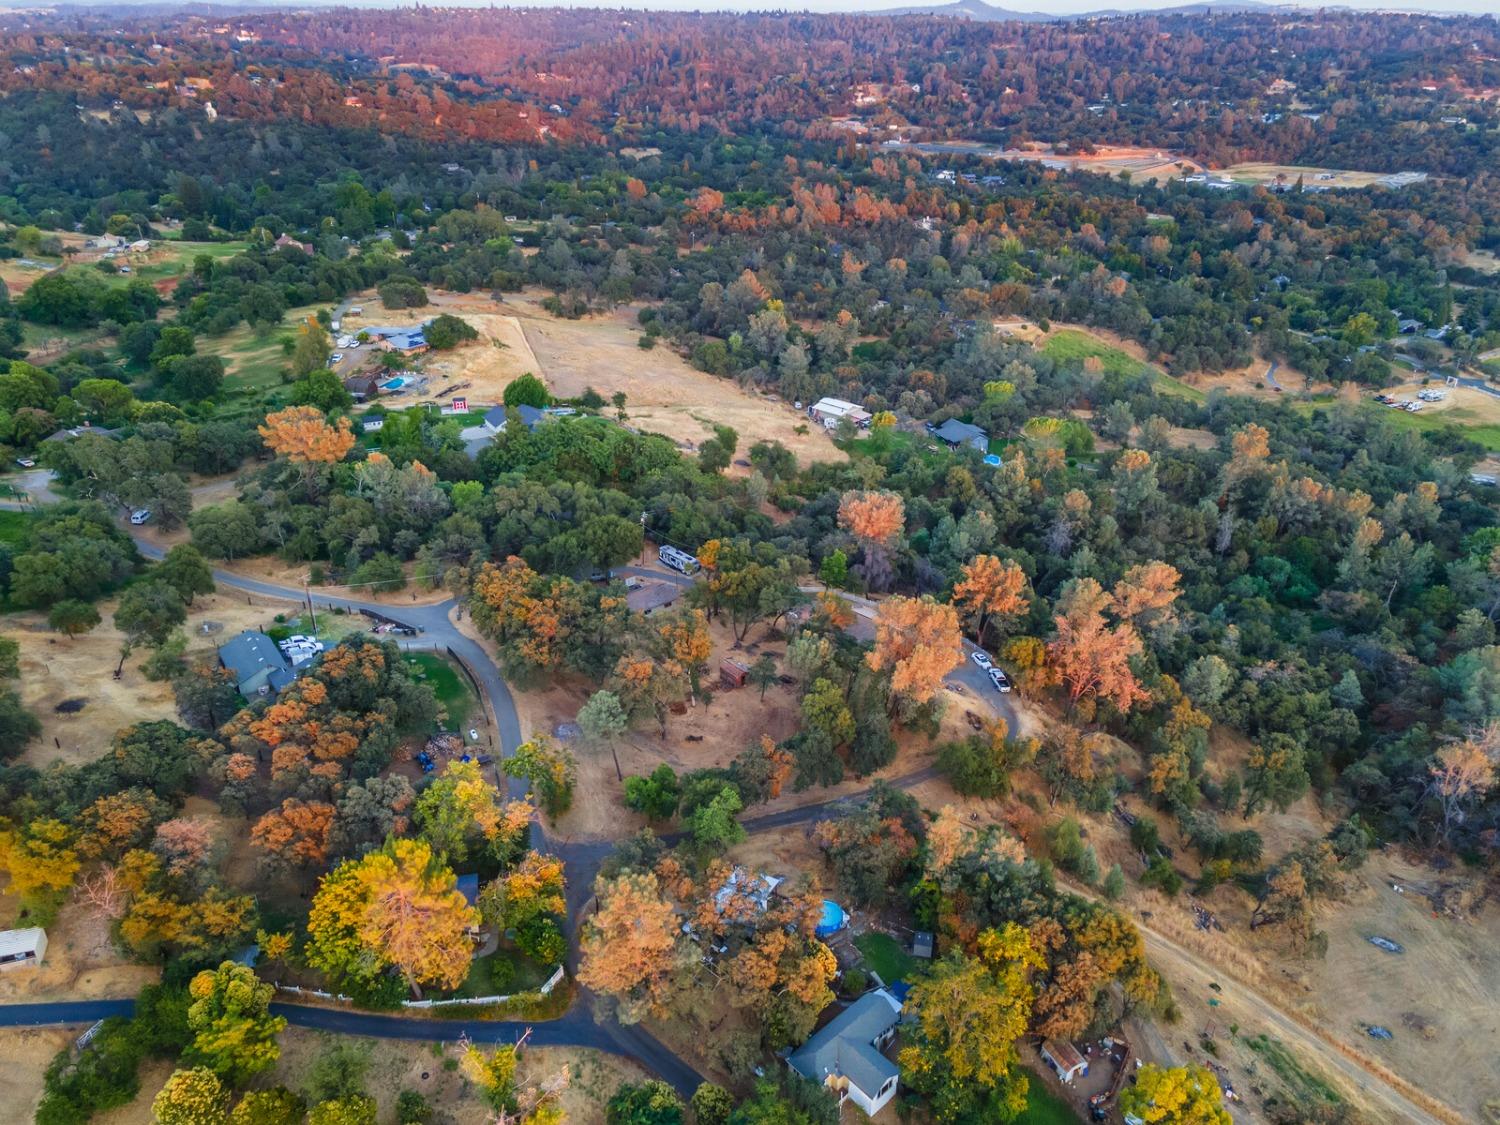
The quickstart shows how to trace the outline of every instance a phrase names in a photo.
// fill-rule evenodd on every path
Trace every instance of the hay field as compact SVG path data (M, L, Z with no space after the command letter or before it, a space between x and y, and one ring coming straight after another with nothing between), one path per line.
M435 294L430 313L447 312L462 316L482 332L512 345L501 349L483 340L459 349L449 357L428 355L424 366L441 377L461 375L474 384L467 392L472 403L497 401L505 383L528 369L542 377L555 397L574 398L590 387L608 399L619 390L627 394L628 424L642 430L662 433L690 452L713 433L713 424L731 425L739 433L739 457L756 441L780 441L804 463L840 460L843 456L827 434L787 404L744 391L734 383L696 370L663 343L646 352L637 345L640 334L633 309L625 308L576 320L558 319L541 308L534 294L508 296L503 305L475 295ZM488 399L479 388L495 389Z
M1276 182L1278 176L1284 176L1286 182L1294 184L1299 175L1303 177L1305 186L1316 186L1334 188L1368 188L1391 173L1341 170L1321 167L1288 165L1254 162L1235 164L1223 170L1222 174L1239 183L1248 184L1266 184ZM1327 179L1318 178L1325 175L1331 177Z

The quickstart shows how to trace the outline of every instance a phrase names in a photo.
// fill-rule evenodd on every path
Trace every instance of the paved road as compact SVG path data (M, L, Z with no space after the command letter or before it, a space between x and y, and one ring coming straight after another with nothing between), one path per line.
M99 1000L0 1005L0 1027L48 1027L91 1024L101 1019L113 1016L131 1016L134 1010L134 999L119 1000Z
M285 1017L291 1025L315 1030L377 1038L453 1043L461 1038L482 1043L511 1043L531 1028L531 1042L538 1046L582 1047L630 1057L669 1082L687 1100L703 1079L653 1037L638 1028L596 1023L589 1017L587 1005L577 1004L558 1020L534 1022L450 1019L372 1014L350 1010L280 1003L271 1004L271 1013ZM8 1005L0 1005L0 1027L36 1027L87 1026L103 1018L133 1015L135 1001L127 999Z

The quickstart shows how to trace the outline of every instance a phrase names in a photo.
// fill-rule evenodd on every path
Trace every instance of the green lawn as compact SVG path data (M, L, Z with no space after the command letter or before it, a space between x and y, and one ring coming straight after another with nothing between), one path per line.
M1082 360L1092 357L1100 360L1104 373L1127 376L1146 374L1151 376L1162 393L1175 394L1199 401L1206 398L1202 392L1172 377L1153 365L1136 359L1121 349L1113 346L1085 332L1073 329L1063 329L1046 338L1040 350L1043 354L1057 361Z
M1039 1075L1028 1068L1022 1068L1028 1078L1028 1104L1026 1109L1016 1120L1016 1125L1077 1125L1082 1120L1068 1103L1055 1094Z
M855 938L855 945L863 955L867 965L875 971L887 985L900 980L909 980L918 967L918 961L909 954L901 944L888 935L872 931Z
M29 513L5 510L0 510L0 543L11 548L13 552L20 552L29 534L29 529L34 517Z
M1468 411L1458 408L1435 414L1415 414L1400 410L1387 410L1387 416L1392 423L1400 427L1425 431L1435 431L1451 425L1460 430L1465 437L1481 444L1491 451L1500 451L1500 424L1465 421Z
M434 690L439 703L448 715L447 727L461 729L464 724L478 709L478 701L465 676L450 660L434 653L421 652L407 654L403 659Z
M552 969L540 965L517 951L502 947L490 956L475 959L463 984L452 995L458 998L469 998L498 995L510 995L537 990L551 974ZM504 970L506 963L512 967L509 973Z

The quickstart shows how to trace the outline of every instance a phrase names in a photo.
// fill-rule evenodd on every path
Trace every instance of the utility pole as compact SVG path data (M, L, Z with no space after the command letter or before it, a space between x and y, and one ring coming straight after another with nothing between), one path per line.
M310 595L310 585L304 580L304 590L307 602L311 623L311 629L313 634L317 634L317 626L314 605Z

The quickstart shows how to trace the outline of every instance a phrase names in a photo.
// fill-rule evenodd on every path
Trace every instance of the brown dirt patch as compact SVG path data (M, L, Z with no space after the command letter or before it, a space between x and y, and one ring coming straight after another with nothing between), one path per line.
M1170 426L1167 438L1168 444L1175 448L1189 448L1199 450L1209 450L1216 446L1218 439L1212 432L1204 429Z
M1250 162L1233 165L1224 170L1224 175L1237 182L1251 184L1264 184L1276 182L1279 176L1292 185L1300 175L1307 187L1366 188L1393 173L1339 170L1321 167Z
M111 999L135 996L144 985L158 979L156 968L125 963L112 942L108 924L81 905L70 903L61 910L56 921L47 928L48 944L43 964L35 969L16 970L0 976L0 1004L54 1000ZM8 894L0 899L0 915L8 926L14 922L18 901Z
M1500 928L1500 905L1488 900L1465 918L1435 914L1428 896L1444 884L1474 881L1462 871L1439 873L1387 851L1370 857L1346 903L1324 913L1318 922L1329 938L1328 958L1308 964L1304 972L1322 1024L1352 1051L1371 1056L1398 1074L1476 1119L1485 1100L1500 1097L1500 1073L1494 1065L1494 1046L1500 1039L1500 948L1492 938ZM1361 1024L1380 1024L1394 1031L1394 1040L1378 1043L1362 1033ZM1386 953L1367 942L1369 936L1385 936L1406 947L1403 956ZM1430 1035L1401 1026L1405 1015L1413 1015L1431 1026Z
M1279 394L1266 378L1270 364L1268 360L1257 359L1241 367L1218 372L1199 372L1184 377L1183 381L1202 391L1221 389L1233 394L1250 396L1268 401L1302 393L1316 394L1331 393L1332 385L1325 382L1312 383L1303 372L1279 363L1275 371L1275 377L1282 390Z
M456 1044L433 1044L394 1040L355 1039L370 1050L370 1064L366 1078L367 1092L377 1100L380 1123L394 1123L396 1101L403 1089L419 1091L437 1111L437 1118L455 1125L481 1125L493 1116L454 1064L460 1055ZM528 1048L523 1051L517 1077L524 1083L542 1083L567 1069L568 1085L560 1097L568 1122L595 1123L604 1121L604 1105L622 1082L644 1080L646 1073L628 1060L590 1049ZM303 1089L315 1060L334 1043L346 1038L290 1027L281 1036L282 1056L267 1076L257 1080L256 1086L281 1084L295 1090Z
M32 1121L43 1092L43 1078L47 1067L55 1055L77 1037L79 1030L57 1029L6 1029L0 1032L0 1104L12 1106L13 1121Z
M1500 273L1500 259L1494 252L1485 250L1467 250L1464 256L1464 264L1483 273L1492 274Z
M566 1068L569 1083L559 1096L565 1120L573 1125L597 1125L605 1120L605 1104L622 1083L640 1083L650 1076L634 1062L619 1056L583 1048L527 1048L523 1054L518 1071L522 1082L541 1083L553 1078Z

